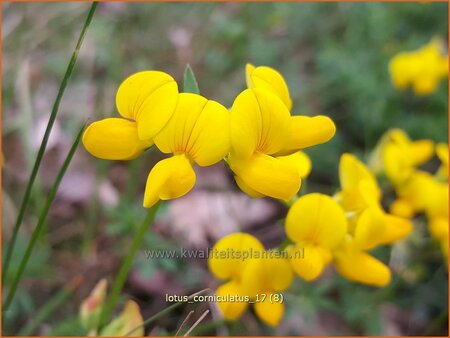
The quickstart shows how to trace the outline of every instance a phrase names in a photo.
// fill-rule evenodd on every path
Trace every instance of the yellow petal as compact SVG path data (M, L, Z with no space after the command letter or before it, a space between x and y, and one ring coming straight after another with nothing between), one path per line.
M234 301L221 301L217 303L218 307L226 320L232 321L237 319L241 316L248 306L248 302ZM216 292L217 296L226 297L230 297L232 296L237 298L240 300L245 296L242 292L238 284L234 281L230 281L222 285L218 288Z
M391 204L389 210L391 214L400 217L405 218L409 218L413 217L415 211L413 206L408 200L404 199L398 198Z
M290 164L294 167L297 168L299 174L301 178L306 178L309 174L311 171L312 166L310 158L304 152L300 151L293 154L284 156L278 156L277 159L278 159L285 162Z
M411 142L412 162L413 165L418 166L426 162L433 156L434 150L434 145L433 141L429 140L419 140L417 141Z
M254 259L251 253L256 251L263 252L264 248L258 239L248 234L239 232L228 235L224 237L215 244L211 251L208 261L208 266L211 272L217 277L221 279L235 278L241 275L243 267L248 261Z
M313 244L329 249L333 248L340 243L347 231L347 221L343 210L331 197L317 193L312 193L300 197L291 207L287 215L285 229L288 237L295 242L305 242Z
M183 155L174 155L176 156L159 161L152 169L148 177L145 190L144 201L144 207L149 208L151 207L160 200L166 200L180 197L188 193L193 187L196 180L196 176L191 164L187 158Z
M323 270L327 262L325 262L323 254L321 248L315 245L307 244L298 244L289 249L290 255L290 259L289 261L295 273L302 278L307 281L311 281L319 277ZM299 258L295 258L291 250L304 250L304 257Z
M443 217L435 217L430 220L429 221L429 228L430 232L435 239L439 240L448 241L449 225L448 219L447 219Z
M290 111L292 107L292 100L291 100L288 87L283 77L279 72L272 68L265 66L254 67L253 65L247 63L246 68L246 79L248 88L262 88L270 91L277 95L283 102Z
M301 180L298 169L290 164L265 154L257 153L248 159L243 159L230 155L228 161L231 169L239 179L239 180L245 184L244 187L248 187L252 190L266 196L284 200L289 200L300 190Z
M384 233L380 236L379 241L380 246L384 244L389 244L402 239L409 235L412 232L413 228L411 221L403 218L388 214L384 215L385 220L385 224L386 224Z
M99 158L110 160L130 160L140 155L144 150L152 145L152 141L140 141L137 134L137 127L135 122L129 121L122 118L107 118L90 124L84 132L82 142L88 152Z
M260 198L265 197L264 195L251 188L246 184L245 184L239 176L234 176L235 181L239 188L245 193L251 197L256 198Z
M334 261L336 269L342 276L351 281L379 287L387 286L391 279L391 274L389 268L382 262L363 251L355 249L351 244L349 245L344 245L339 250L335 252Z
M230 144L229 119L229 113L227 109L215 101L208 100L202 96L190 93L181 93L179 97L177 106L171 119L162 131L154 137L155 144L163 153L184 153L200 165L205 166L213 164L221 160L229 152Z
M335 135L336 129L334 122L329 117L323 116L307 117L309 116L291 116L291 129L289 139L285 145L283 151L288 152L293 150L296 151L300 149L324 143L330 140Z
M223 159L230 150L230 115L227 109L223 106L215 101L209 100L199 116L193 129L192 129L187 147L187 153L195 162L201 166L209 166ZM185 113L188 114L187 110Z
M249 158L256 151L268 154L273 154L281 150L287 140L289 132L290 114L288 110L281 100L274 94L269 91L258 88L245 90L236 97L231 110L231 144L233 153L238 156L244 158Z
M117 92L116 99L116 103L118 111L123 117L137 121L139 138L143 140L148 140L153 138L166 124L172 115L177 103L178 95L178 86L172 77L164 72L156 71L142 71L129 76L120 86Z
M376 247L379 243L379 239L384 234L386 229L385 218L384 212L378 207L368 207L362 212L358 218L354 233L354 242L360 249L367 250Z
M411 176L413 172L413 168L411 164L411 158L405 155L406 149L395 144L386 144L383 150L382 156L385 173L389 180L395 185L399 185L403 183Z
M273 327L277 326L283 317L284 313L284 304L281 302L270 302L270 294L268 294L264 300L260 302L255 303L255 311L258 317L265 323Z
M270 291L282 291L287 289L291 285L293 278L293 272L288 260L281 256L282 252L266 251L260 252L259 259L256 253L253 254L254 259L248 261L248 263L244 266L240 280L243 291L253 297L257 294L266 293Z

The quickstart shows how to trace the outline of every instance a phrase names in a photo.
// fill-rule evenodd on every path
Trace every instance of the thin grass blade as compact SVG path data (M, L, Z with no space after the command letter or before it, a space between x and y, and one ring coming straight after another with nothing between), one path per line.
M79 52L88 28L91 22L98 3L97 2L93 2L89 11L87 17L68 65L64 76L59 88L47 125L38 153L29 178L24 196L22 200L17 219L14 226L11 239L8 246L2 268L2 276L6 276L11 260L13 251L16 243L18 233L24 217L25 211L29 203L32 188L36 178L49 138L53 125L57 115L60 103L69 79L72 73L78 57Z

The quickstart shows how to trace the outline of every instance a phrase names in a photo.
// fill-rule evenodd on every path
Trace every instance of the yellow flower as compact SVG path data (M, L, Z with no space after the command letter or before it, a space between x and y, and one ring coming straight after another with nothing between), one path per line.
M144 198L144 207L150 208L158 201L181 197L190 191L195 183L196 177L192 164L196 163L201 166L209 166L223 159L230 149L229 111L217 102L208 100L200 95L184 93L179 95L176 82L167 74L156 71L146 71L134 74L125 80L118 89L116 100L118 111L125 118L109 118L92 123L86 130L83 136L83 145L93 155L100 158L114 160L129 160L138 156L146 149L154 144L164 153L174 153L172 157L158 162L148 175Z
M267 196L284 200L289 200L299 191L301 180L310 169L310 161L306 155L297 153L300 149L326 142L334 136L335 126L330 118L323 116L310 117L304 116L291 116L290 110L291 103L286 83L280 74L268 67L255 67L247 65L247 79L249 88L240 93L235 100L231 109L231 150L228 160L229 166L235 175L235 179L239 187L250 196L257 197Z
M167 123L173 114L178 98L178 85L171 76L159 71L142 71L134 74L127 78L119 87L116 97L116 106L122 118L108 118L92 123L85 131L83 137L83 143L88 152L97 157L110 160L130 160L138 156L153 144L153 138Z
M380 204L381 192L375 179L366 166L351 154L343 154L340 161L340 168L339 172L342 190L335 196L347 213L349 224L347 237L340 244L333 253L334 261L337 271L346 278L354 281L375 286L384 286L390 282L390 271L384 264L366 252L381 245L390 244L407 236L412 230L412 223L406 219L385 213Z
M193 188L196 178L192 163L202 166L209 166L218 162L228 154L230 147L229 112L225 107L215 101L209 100L199 95L188 93L181 93L178 98L178 102L172 117L163 129L153 138L156 146L164 153L173 153L172 157L158 162L151 171L147 180L144 199L144 207L149 208L159 200L164 200L176 198L183 196Z
M381 191L374 176L362 162L357 159L354 155L345 153L341 156L339 166L339 174L341 190L336 196L336 198L347 212L360 212L370 206L375 206L379 204L381 197Z
M389 268L383 263L358 247L350 236L348 236L334 253L334 265L339 274L349 280L364 284L380 287L386 286L391 281L391 274Z
M210 271L217 277L227 282L218 287L216 293L217 297L228 297L217 302L218 307L226 320L237 320L248 307L249 302L254 302L256 315L268 325L276 326L283 317L284 309L282 302L274 302L272 295L288 288L293 279L292 271L288 263L281 255L277 256L272 252L265 251L263 245L251 235L243 233L234 233L223 238L214 245L208 264Z
M448 76L448 56L443 54L441 50L443 44L439 39L434 39L426 45L415 51L409 52L403 52L396 55L392 58L389 64L389 69L394 86L399 89L404 89L411 84L413 89L417 95L429 95L435 91L440 81Z
M376 172L383 170L386 175L393 185L397 187L406 182L411 175L415 172L416 168L426 162L433 156L434 150L434 146L432 141L427 139L412 141L404 131L400 129L391 129L383 135L372 156L371 161L371 167Z
M322 272L324 268L331 260L331 251L337 247L344 238L347 231L347 221L343 210L331 197L317 193L312 193L301 197L291 206L286 218L285 230L289 239L297 243L288 249L291 265L294 270L299 276L308 281L316 279ZM294 252L304 250L304 257L295 257Z

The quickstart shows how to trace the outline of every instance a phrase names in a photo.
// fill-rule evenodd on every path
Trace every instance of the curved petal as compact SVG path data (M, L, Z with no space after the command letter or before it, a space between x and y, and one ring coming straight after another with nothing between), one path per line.
M266 196L262 194L251 188L246 184L245 184L239 176L234 176L235 181L239 188L245 193L251 197L256 198L262 198Z
M351 244L347 245L344 245L343 248L335 252L334 261L336 269L342 276L349 280L378 287L386 286L391 281L391 274L389 268L383 263L377 259L365 252L354 248Z
M433 141L425 139L424 140L420 140L412 142L411 141L410 147L411 145L412 160L411 158L413 166L418 166L423 164L426 162L433 156L434 152L434 145Z
M240 281L241 282L242 290L253 297L257 294L261 294L273 291L282 291L287 289L291 285L293 278L293 271L287 259L283 258L282 253L270 250L261 252L258 257L256 252L252 255L255 259L248 261L243 270Z
M238 319L244 312L247 308L249 302L241 301L221 301L217 303L220 310L226 320L232 321ZM216 292L217 296L224 297L234 297L238 296L240 298L245 296L241 291L239 285L235 281L231 281L222 285L218 288Z
M307 281L311 281L319 277L323 270L327 262L324 261L323 254L318 246L309 244L298 244L289 249L290 255L290 259L289 261L295 273L302 278ZM304 250L304 257L297 258L292 254L292 250Z
M335 135L336 129L334 122L328 116L317 116L313 117L303 116L292 116L290 121L291 129L289 138L283 150L288 153L291 150L296 151L300 149L313 146L327 142Z
M163 72L157 71L142 71L129 76L120 86L117 92L116 99L116 105L119 112L123 117L137 121L139 138L143 140L151 139L166 125L173 113L178 100L178 86L174 79L169 75Z
M82 142L87 151L96 157L109 160L130 160L139 156L142 152L153 144L151 141L141 141L138 137L136 123L120 118L107 118L90 124L84 132Z
M248 88L261 88L266 89L272 92L278 96L283 102L290 111L292 107L292 100L291 100L288 87L283 77L279 72L272 68L265 66L254 67L253 65L247 63L246 68L246 80Z
M202 96L190 93L179 94L178 103L171 119L160 133L154 137L155 145L164 153L182 153L186 152L187 145L189 141L192 131L198 119L208 102L208 100Z
M237 96L231 109L231 144L233 153L239 157L248 158L256 151L268 154L273 154L281 150L287 140L289 133L289 125L290 113L284 104L276 95L269 91L258 88L245 90Z
M169 153L184 153L200 165L207 166L222 160L229 151L230 145L229 116L228 110L220 104L214 101L208 100L200 95L189 93L183 93L179 95L178 104L172 117L166 126L154 139L156 145L162 152Z
M375 193L377 195L376 198L379 199L381 194L376 180L373 175L365 165L352 154L345 153L340 157L339 169L339 173L340 183L343 190L359 190L360 188L361 182L367 182L367 188L371 188L371 193Z
M405 218L409 218L413 217L415 212L414 207L407 199L405 199L399 198L392 202L390 206L389 210L391 214L400 217Z
M191 132L187 145L187 153L195 162L201 166L207 166L216 163L224 158L230 152L230 113L224 106L214 101L209 100L202 111L195 124Z
M221 279L236 278L241 275L244 266L249 260L253 259L252 252L264 252L264 247L256 238L249 234L238 232L225 236L214 245L208 260L208 266L211 272L217 277Z
M439 240L448 241L449 225L448 219L444 217L435 217L430 220L429 221L429 228L430 232L435 239Z
M283 317L284 313L284 303L278 302L270 301L272 295L267 294L264 300L259 302L255 303L255 311L258 317L265 323L273 327L277 326L280 322Z
M248 159L241 159L230 155L228 162L232 171L235 173L244 184L260 194L278 199L289 200L300 190L301 180L298 170L290 164L265 154L257 153Z
M309 174L311 172L312 164L310 159L307 154L301 151L299 151L295 153L290 155L283 156L279 156L276 158L287 163L291 165L297 169L299 174L301 178L306 178Z
M371 249L375 247L380 244L380 238L385 234L386 228L385 220L386 220L384 213L379 207L368 207L358 217L354 233L354 242L360 249L367 250Z
M317 193L312 193L300 197L291 207L286 217L285 228L287 235L290 239L298 243L303 242L310 244L315 244L324 248L331 249L338 245L344 237L347 231L347 221L343 210L331 197Z
M196 179L195 173L189 160L183 155L174 155L176 156L159 161L152 169L148 177L145 190L144 201L144 207L149 208L151 207L160 200L167 200L180 197L188 193L194 186Z
M385 224L385 229L384 233L380 236L379 241L380 245L389 244L402 239L409 235L413 231L413 226L410 220L388 214L384 214Z

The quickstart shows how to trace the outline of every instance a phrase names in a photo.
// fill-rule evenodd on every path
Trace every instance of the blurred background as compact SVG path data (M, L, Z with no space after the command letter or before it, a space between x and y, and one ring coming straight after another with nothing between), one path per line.
M19 238L9 274L3 277L7 288L36 225L38 212L79 127L84 121L116 116L115 95L119 85L129 74L146 69L157 69L170 73L181 84L186 64L190 64L198 80L201 94L230 107L237 94L245 88L245 64L268 65L280 71L288 82L294 103L293 114L330 116L337 124L337 133L331 142L305 150L313 162L313 171L301 191L333 194L338 189L338 162L341 152L353 152L365 161L381 135L391 127L403 128L413 139L430 138L437 142L448 142L448 84L444 81L431 96L417 97L411 90L397 91L391 84L387 62L398 52L418 49L436 36L448 41L448 3L99 3L63 99ZM100 278L113 279L140 223L145 216L142 199L146 178L153 165L163 157L155 148L132 162L115 162L95 159L80 146L62 183L13 304L3 323L4 332L15 334L34 320L34 314L63 288L68 288L69 294L54 313L39 324L30 334L53 335L85 335L78 319L78 308ZM390 264L394 279L388 287L377 289L344 280L330 269L315 283L307 283L299 280L285 293L286 313L281 325L275 329L262 325L250 310L235 323L224 323L209 314L193 334L222 335L448 335L448 273L437 244L430 239L424 219L415 220L416 231L409 238L388 249L374 253ZM86 3L2 3L2 227L3 253L9 240L29 175L46 126L53 102L90 5ZM209 273L205 260L146 260L143 250L186 247L201 249L210 247L223 235L240 230L254 234L269 248L281 244L284 234L282 222L287 207L271 199L252 200L238 190L228 169L222 163L208 168L198 168L196 188L187 196L163 205L137 256L123 292L123 298L137 301L145 319L167 307L164 294L191 294L206 287L215 288L220 283ZM210 304L186 304L150 325L145 332L152 335L173 335L191 309L201 314Z

